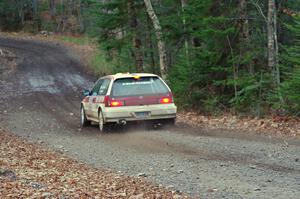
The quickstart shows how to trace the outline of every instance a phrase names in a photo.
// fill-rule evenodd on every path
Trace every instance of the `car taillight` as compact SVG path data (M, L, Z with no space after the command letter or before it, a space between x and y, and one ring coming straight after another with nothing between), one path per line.
M122 102L117 100L112 100L114 101L110 101L110 104L109 102L110 107L114 107L123 106L123 103Z
M105 96L104 101L106 107L117 107L124 106L124 105L123 101L112 99L108 96Z
M160 103L162 104L166 104L173 103L173 101L172 97L164 97L160 99Z

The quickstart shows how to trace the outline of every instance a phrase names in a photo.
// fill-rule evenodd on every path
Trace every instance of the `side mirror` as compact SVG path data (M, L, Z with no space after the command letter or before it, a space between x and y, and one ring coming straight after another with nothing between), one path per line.
M88 90L84 90L83 93L84 96L89 96L90 95L90 91Z

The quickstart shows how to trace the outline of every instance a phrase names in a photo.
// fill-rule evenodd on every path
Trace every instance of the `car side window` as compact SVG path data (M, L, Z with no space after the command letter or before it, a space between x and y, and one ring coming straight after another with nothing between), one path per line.
M104 80L100 87L99 92L98 94L101 95L105 95L107 92L110 82L110 80L108 79L104 79Z
M95 85L91 91L91 95L94 96L98 95L99 90L104 80L102 79L101 79L97 81Z

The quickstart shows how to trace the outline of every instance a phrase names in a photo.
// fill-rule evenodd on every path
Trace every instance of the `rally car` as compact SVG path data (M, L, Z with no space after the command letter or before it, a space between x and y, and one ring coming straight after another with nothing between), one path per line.
M128 122L133 121L150 121L154 123L164 124L165 123L174 124L177 112L177 108L173 100L173 96L171 91L167 84L158 76L154 74L142 73L137 73L133 74L127 73L118 73L118 74L102 77L98 79L91 90L84 90L84 98L81 103L81 125L86 126L93 122L99 123L99 128L101 132L106 131L111 124L116 123L124 125Z

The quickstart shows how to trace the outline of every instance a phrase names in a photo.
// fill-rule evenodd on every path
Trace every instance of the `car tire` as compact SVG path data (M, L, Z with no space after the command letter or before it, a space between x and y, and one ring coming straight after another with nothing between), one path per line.
M109 123L105 123L105 122L102 111L100 109L98 115L98 120L99 128L100 132L107 132L109 129Z
M83 106L81 106L80 115L80 122L82 127L84 127L89 126L91 122L89 121L88 120L86 116L85 111Z

